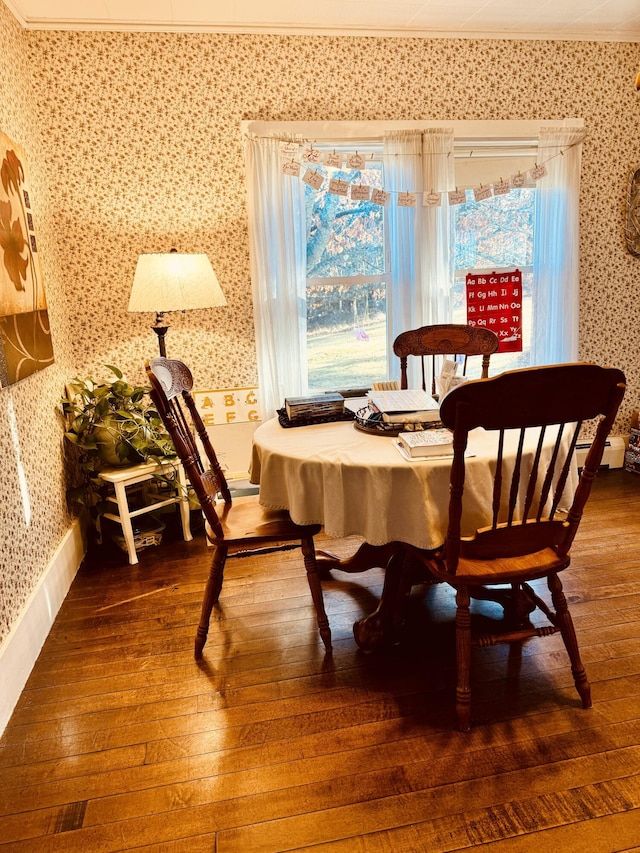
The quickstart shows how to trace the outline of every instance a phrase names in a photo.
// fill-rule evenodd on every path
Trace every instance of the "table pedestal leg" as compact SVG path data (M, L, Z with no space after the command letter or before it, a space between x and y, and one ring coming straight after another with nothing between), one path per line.
M423 565L406 558L404 549L401 543L393 542L379 546L375 546L365 542L361 544L354 554L346 558L341 558L329 552L321 550L316 551L317 563L321 578L329 578L331 571L336 570L351 573L359 573L375 567L385 567L385 580L379 605L373 613L356 621L353 629L356 642L361 649L368 651L397 642L399 631L402 624L402 610L403 602L412 585L419 583L437 582Z
M536 608L536 603L519 584L513 583L510 588L480 587L476 586L468 588L472 599L495 601L503 608L503 615L502 624L505 629L518 629L531 626L529 616Z
M384 585L379 605L373 613L356 621L353 630L357 645L367 652L398 642L400 630L403 624L403 612L404 602L413 585L439 583L423 564L412 559L399 543L392 543L392 550L386 567Z
M407 577L403 572L403 567L405 560L404 553L399 547L391 555L386 568L383 590L379 604L373 613L356 621L353 627L354 637L359 648L369 651L397 642L399 630L402 623L402 603L407 591Z
M385 567L398 546L393 543L389 543L379 546L373 546L366 542L361 544L357 550L351 557L341 558L329 552L322 550L316 552L318 568L322 577L328 577L330 571L337 570L349 573L359 573L375 567Z

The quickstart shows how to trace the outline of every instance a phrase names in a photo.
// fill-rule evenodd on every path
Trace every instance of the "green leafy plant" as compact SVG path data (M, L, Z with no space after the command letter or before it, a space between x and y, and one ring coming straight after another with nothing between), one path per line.
M174 447L149 396L149 386L131 386L117 367L105 365L114 377L112 381L97 382L91 378L75 378L66 385L67 395L61 399L66 426L65 437L78 451L78 463L82 473L82 484L67 491L70 500L86 505L97 513L101 511L104 498L105 485L97 474L106 467L124 466L153 461L160 462L176 455ZM159 476L160 480L168 478Z

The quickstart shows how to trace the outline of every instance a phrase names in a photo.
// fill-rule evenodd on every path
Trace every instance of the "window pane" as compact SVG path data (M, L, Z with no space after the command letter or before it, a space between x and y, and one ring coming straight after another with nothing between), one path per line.
M474 200L472 191L467 191L467 202L452 208L455 265L456 273L452 295L453 323L467 323L465 274L475 270L494 271L506 268L519 268L522 273L522 317L523 351L513 353L497 353L491 357L491 373L528 366L530 361L533 247L535 212L535 188L527 187L480 202ZM481 366L480 359L469 359L467 374L472 379L480 376Z
M307 337L308 387L310 391L343 388L369 387L373 381L384 380L387 375L386 330L386 283L379 278L386 273L384 229L384 208L367 201L356 201L328 193L328 178L344 179L350 187L359 184L377 188L382 188L382 163L371 161L364 170L330 171L317 167L326 178L320 191L305 186L307 238ZM340 278L339 282L332 283L331 278Z
M535 188L523 188L479 202L475 202L472 191L467 191L467 202L453 207L455 238L455 258L454 265L456 270L467 270L482 268L515 266L520 268L533 265L533 232L535 212Z
M308 287L307 312L307 331L308 385L310 391L364 387L370 387L372 382L384 380L387 376L386 333L386 287L384 282L349 286L343 284L315 286Z
M384 209L367 201L360 202L328 193L328 177L347 181L349 185L360 184L378 188L382 187L382 164L373 162L366 170L333 171L330 176L325 168L317 167L325 179L322 188L317 191L307 185L305 192L307 235L307 276L312 278L360 275L377 275L385 272L384 233L383 229Z

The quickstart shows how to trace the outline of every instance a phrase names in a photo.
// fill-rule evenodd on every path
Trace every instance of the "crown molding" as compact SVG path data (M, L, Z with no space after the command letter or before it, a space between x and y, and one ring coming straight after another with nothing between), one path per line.
M152 23L144 21L101 20L85 19L24 18L11 0L3 0L25 30L48 30L106 32L193 33L310 36L349 36L354 37L484 40L586 41L640 43L640 33L630 35L626 32L606 31L582 31L578 30L554 31L547 30L533 31L471 30L467 31L445 30L434 30L418 28L392 28L329 26L308 26L250 23L239 25L234 24Z
M28 29L28 23L22 14L11 0L3 0L3 1L11 13L16 19L23 28Z

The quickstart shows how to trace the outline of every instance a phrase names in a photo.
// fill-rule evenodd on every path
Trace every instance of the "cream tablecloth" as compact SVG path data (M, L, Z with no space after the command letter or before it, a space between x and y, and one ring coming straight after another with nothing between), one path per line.
M394 438L362 433L350 421L285 429L274 419L261 424L254 434L250 473L251 483L260 483L260 502L267 507L289 510L294 521L299 524L321 523L330 537L360 536L373 546L400 540L425 549L438 547L445 539L448 517L450 459L405 460L394 446ZM494 455L497 434L476 430L469 437L469 451L475 455L467 459L463 529L465 535L490 522L493 479L489 458ZM505 441L504 459L513 459L519 434L514 431ZM532 458L538 436L538 430L532 430L525 442L526 460ZM575 489L577 470L574 464L567 488ZM555 435L547 441L543 455L550 455ZM508 489L508 480L503 486L503 493Z

